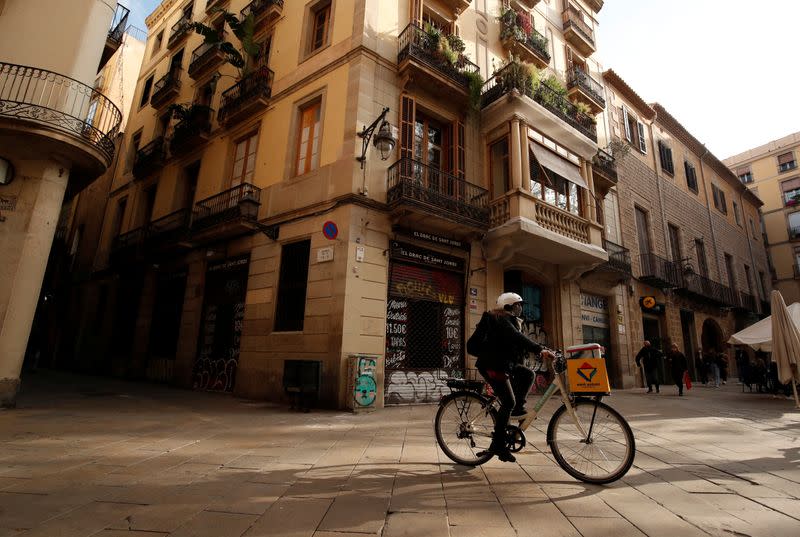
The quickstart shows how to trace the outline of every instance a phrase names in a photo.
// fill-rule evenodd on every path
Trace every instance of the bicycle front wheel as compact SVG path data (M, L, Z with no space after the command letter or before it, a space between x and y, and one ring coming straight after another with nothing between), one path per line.
M496 410L481 397L477 394L470 392L457 392L440 405L435 418L435 433L438 444L447 456L456 463L471 466L483 464L492 458L492 454L488 452L496 417Z
M630 426L618 412L604 403L587 400L577 400L573 405L576 418L583 428L583 434L570 414L567 407L563 405L555 412L549 423L547 438L556 461L568 474L582 481L597 484L604 484L618 480L631 468L635 454L635 442Z

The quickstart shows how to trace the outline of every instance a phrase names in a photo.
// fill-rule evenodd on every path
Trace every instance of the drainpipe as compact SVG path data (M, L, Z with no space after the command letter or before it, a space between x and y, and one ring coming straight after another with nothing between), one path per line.
M653 109L655 115L652 120L649 121L651 136L651 147L652 159L654 167L656 184L658 192L658 198L661 215L662 232L664 240L665 252L665 258L667 258L669 253L667 222L664 206L663 193L661 187L661 182L658 173L658 159L656 155L655 131L654 126L658 118L657 110Z

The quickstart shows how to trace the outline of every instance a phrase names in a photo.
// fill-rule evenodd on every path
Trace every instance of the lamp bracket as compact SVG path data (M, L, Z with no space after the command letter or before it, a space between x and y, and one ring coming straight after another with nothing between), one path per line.
M366 153L369 146L369 142L376 127L384 120L389 110L389 107L385 107L382 112L372 124L364 127L362 131L357 133L358 136L362 138L362 151L361 156L356 158L361 164L361 168L363 169L366 158Z
M254 222L256 228L265 235L273 241L277 241L279 233L279 224L270 225L266 225L259 222Z

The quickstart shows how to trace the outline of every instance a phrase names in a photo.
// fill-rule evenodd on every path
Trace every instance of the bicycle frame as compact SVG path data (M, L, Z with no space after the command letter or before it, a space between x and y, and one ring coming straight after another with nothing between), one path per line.
M541 410L548 400L558 391L561 399L580 432L585 437L587 437L587 433L583 426L578 419L571 402L569 398L560 374L556 374L553 381L541 396L536 402L533 409L525 419L520 422L519 428L524 432L538 416Z

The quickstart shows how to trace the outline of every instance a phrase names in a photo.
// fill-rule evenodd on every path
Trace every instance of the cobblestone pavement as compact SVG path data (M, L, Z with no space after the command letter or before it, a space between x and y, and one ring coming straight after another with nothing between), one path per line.
M196 393L149 385L41 372L26 381L18 410L0 412L0 536L207 537L271 536L348 537L369 535L398 536L669 536L800 536L800 413L789 400L742 391L741 386L727 385L718 390L698 386L680 399L669 386L659 395L646 395L640 390L615 392L609 402L626 416L634 428L638 450L634 467L622 481L609 486L590 486L574 481L552 461L541 431L529 430L529 445L514 465L493 461L476 470L453 465L437 448L432 431L433 406L389 408L365 416L322 410L303 415L282 407L215 394ZM550 402L538 427L544 427L556 404Z

